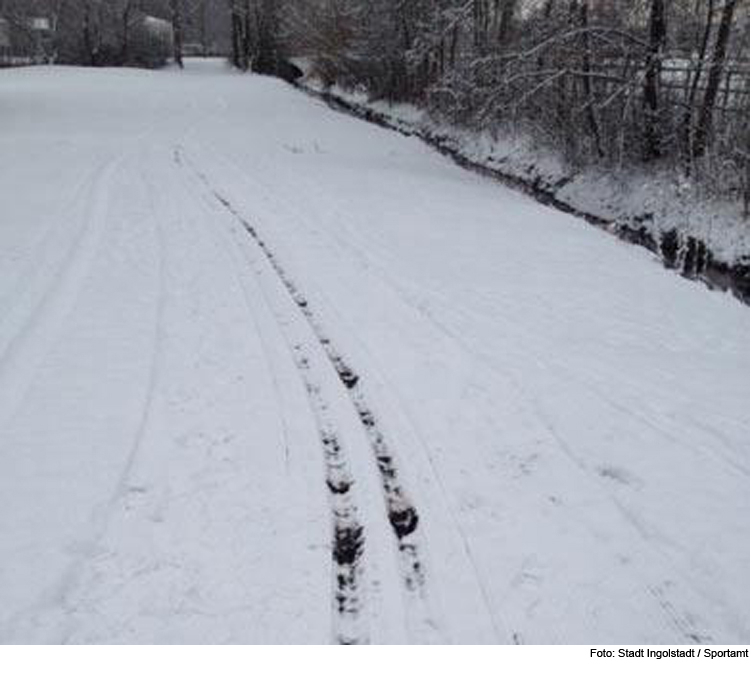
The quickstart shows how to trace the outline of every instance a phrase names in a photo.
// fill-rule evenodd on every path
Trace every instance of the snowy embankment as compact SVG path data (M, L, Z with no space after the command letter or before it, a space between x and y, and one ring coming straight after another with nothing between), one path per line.
M424 111L412 105L370 101L366 93L348 91L339 87L324 88L318 81L307 79L302 87L336 108L407 135L419 137L463 166L496 177L565 212L579 216L627 241L645 247L658 255L667 268L675 269L686 277L701 280L713 289L729 290L743 301L750 303L750 221L743 217L741 204L705 198L697 187L686 180L677 180L671 171L623 171L605 172L600 169L574 170L560 158L523 135L500 135L484 134L435 121Z
M736 300L665 271L652 255L505 187L458 168L423 143L343 115L278 81L241 75L211 61L165 72L42 67L0 72L0 441L0 642L143 643L465 643L740 643L750 641L750 413L750 311Z

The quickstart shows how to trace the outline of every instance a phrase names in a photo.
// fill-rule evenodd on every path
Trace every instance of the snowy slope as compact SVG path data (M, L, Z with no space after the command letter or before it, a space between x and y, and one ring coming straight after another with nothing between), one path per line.
M0 72L0 422L0 642L498 642L502 643L743 642L750 640L750 393L750 312L738 302L668 273L648 253L455 167L420 143L340 115L273 80L236 75L217 62L193 62L185 73L39 68Z
M709 193L701 183L675 174L673 168L661 166L644 169L594 166L584 169L569 164L563 156L518 129L493 133L476 131L437 120L426 111L410 104L391 104L385 101L371 101L365 91L350 91L337 86L327 88L314 78L308 78L303 85L307 91L328 101L335 107L341 103L357 116L370 117L378 123L408 135L416 135L470 166L495 172L507 180L519 182L545 199L552 197L562 210L586 215L607 224L612 233L640 232L650 238L654 247L667 236L677 234L685 247L690 237L702 241L719 267L745 264L750 258L750 227L739 199L723 199ZM703 279L717 286L716 279L698 273Z

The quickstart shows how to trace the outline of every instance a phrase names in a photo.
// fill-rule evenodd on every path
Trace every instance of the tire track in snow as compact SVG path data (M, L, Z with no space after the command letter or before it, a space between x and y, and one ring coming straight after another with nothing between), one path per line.
M333 590L334 604L334 639L339 644L367 644L369 640L364 622L363 608L364 596L363 563L366 543L364 527L360 521L353 492L354 480L349 469L345 447L329 411L322 387L316 381L307 350L303 344L295 344L293 348L295 364L303 380L313 414L315 418L324 452L327 487L333 522L333 534L332 557L334 564Z
M349 466L346 447L334 420L330 404L323 386L316 375L314 364L314 354L308 345L291 335L281 320L279 325L291 351L293 361L302 381L315 422L323 452L327 495L331 512L332 526L331 558L333 563L332 589L333 605L333 639L337 644L348 645L368 644L370 640L365 614L365 572L366 532L359 515L354 486L354 478ZM272 311L271 302L264 292L265 299Z
M316 370L322 363L325 367L326 360L315 354L314 342L306 344L301 337L290 332L289 325L275 306L263 287L261 291L271 313L277 315L277 322L290 350L293 362L304 388L318 433L324 460L325 484L332 522L331 557L333 566L332 579L332 634L334 643L342 645L363 645L371 643L365 605L365 568L366 536L365 527L360 517L355 491L355 480L349 465L347 448L335 421L329 398ZM174 165L185 168L181 148L176 148L173 155ZM192 170L209 189L211 197L215 195L204 175L190 166ZM239 220L238 215L232 211L233 216Z
M164 260L165 246L163 234L158 218L155 214L150 218L157 255L157 288L153 319L153 339L141 409L132 442L108 497L95 507L89 532L75 545L72 559L59 575L57 581L34 603L11 616L7 621L6 631L11 634L26 622L48 623L51 615L60 616L57 642L68 644L74 636L74 627L71 616L76 614L80 601L80 593L84 588L86 570L92 565L110 528L118 506L124 506L128 498L140 490L129 483L142 450L143 441L151 416L161 354L163 316L164 312L165 275ZM141 180L148 189L152 190L145 176L141 174Z
M96 181L96 176L106 169L109 162L105 161L93 170L86 172L84 177L75 184L70 191L72 196L57 209L54 222L48 225L29 248L28 258L23 266L5 288L0 288L0 330L7 321L10 314L19 303L19 298L31 295L35 286L42 283L44 279L36 280L40 275L41 260L45 259L51 254L60 254L61 249L65 254L65 247L55 240L55 236L60 236L59 222L75 216L76 208L86 201L87 197ZM40 296L50 291L54 284L50 284L48 288L43 288Z
M436 640L437 625L427 598L426 568L422 558L419 530L420 516L402 484L395 455L380 425L360 386L360 376L342 357L319 323L306 298L281 265L275 255L256 230L237 210L229 200L212 187L205 175L197 172L199 178L210 190L216 200L238 221L260 249L323 349L341 384L355 412L370 445L378 472L388 520L395 541L402 582L412 609L416 614L417 626L427 640ZM326 441L330 437L322 430L321 435L325 447L330 448ZM298 366L304 374L304 362L298 362ZM316 388L308 388L308 393L315 394Z
M97 175L89 182L81 196L86 205L82 223L74 235L73 240L52 271L49 279L39 293L31 300L11 307L3 318L1 328L7 323L18 323L16 330L0 336L0 428L4 427L22 403L39 365L52 347L59 332L76 303L88 277L106 228L106 214L110 186L114 175L124 159L119 156L105 164Z
M92 566L112 525L118 506L127 510L129 498L146 493L147 489L131 481L143 452L143 444L153 413L153 408L159 377L159 368L162 352L165 293L166 289L164 236L158 218L153 217L153 227L158 257L158 289L154 316L153 339L149 361L147 381L143 396L143 403L135 435L109 499L103 503L95 518L94 528L87 543L81 546L82 553L76 558L63 576L56 592L58 602L67 616L75 614L79 607L81 593L86 591L86 570ZM69 623L62 641L65 645L73 642L74 632Z

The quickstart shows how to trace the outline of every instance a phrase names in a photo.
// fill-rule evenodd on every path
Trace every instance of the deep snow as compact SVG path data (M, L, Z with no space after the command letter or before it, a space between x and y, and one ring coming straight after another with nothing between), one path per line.
M234 74L218 62L191 62L185 73L39 68L0 72L0 612L0 642L269 642L732 643L750 641L750 354L750 311L736 301L666 272L650 254L455 166L420 143L340 115L275 80ZM417 527L399 528L412 508L419 518Z

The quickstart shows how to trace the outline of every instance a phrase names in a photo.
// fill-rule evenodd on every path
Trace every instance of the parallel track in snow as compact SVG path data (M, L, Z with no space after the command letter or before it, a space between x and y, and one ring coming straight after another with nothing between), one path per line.
M107 198L112 177L123 162L123 155L118 155L101 165L98 172L81 184L72 204L81 206L82 212L81 221L67 244L61 245L60 252L48 253L44 251L61 244L52 238L53 229L46 234L35 254L40 257L50 253L53 258L49 270L44 269L34 281L28 280L17 290L21 300L0 314L0 429L8 422L31 382L44 356L54 345L56 337L76 302L87 280L106 229Z
M322 388L316 381L305 346L300 343L293 346L295 363L304 383L319 432L325 460L326 482L333 524L332 558L334 565L333 589L334 605L334 640L339 644L367 644L369 640L363 611L364 597L364 570L363 563L366 543L365 528L360 519L354 491L354 480L349 467L347 451L340 434L330 413L330 408Z
M361 378L339 353L328 336L324 333L311 308L309 302L281 266L276 257L251 224L239 214L229 201L218 193L214 192L216 198L243 226L260 248L311 328L327 356L349 398L366 433L376 461L386 504L388 518L393 532L399 542L399 552L403 555L404 581L408 588L414 589L424 584L425 578L417 544L412 538L419 525L419 515L401 483L394 455L360 387Z
M412 538L419 526L419 514L402 486L394 455L360 387L361 378L339 353L328 336L324 333L311 308L309 302L281 266L276 257L252 225L242 217L227 199L215 191L216 198L243 226L263 252L291 297L308 323L326 354L351 402L366 433L378 467L389 521L393 532L398 541L399 552L403 555L404 579L407 588L415 589L424 584L425 577L417 543Z
M365 527L361 517L355 490L355 479L349 464L348 450L331 408L330 395L320 378L320 362L326 363L315 346L315 340L291 329L286 318L290 309L278 305L262 285L261 291L270 310L274 314L292 356L292 360L307 397L308 404L314 420L323 454L325 483L332 527L331 537L332 585L332 642L342 645L362 645L371 643L365 597L366 576L364 559L367 541ZM235 220L249 226L227 201L218 196L205 175L183 158L181 148L176 148L173 155L173 162L180 168L188 168L209 191L207 197L216 198Z
M193 168L199 179L204 183L218 203L238 222L260 250L322 349L340 384L341 391L348 400L369 444L377 471L387 518L397 554L402 586L412 613L411 622L428 640L432 640L437 630L436 621L427 594L427 574L420 542L420 515L403 484L396 455L362 388L361 376L344 358L322 326L306 297L289 275L258 231L227 197L213 187L206 176ZM367 642L367 638L352 626L361 616L363 559L366 554L366 533L358 520L352 494L354 485L347 466L346 450L331 418L323 390L312 374L308 352L304 344L294 343L293 347L296 365L304 382L317 423L326 458L327 486L332 506L334 525L333 559L336 570L334 605L338 621L346 625L335 638L342 643Z

